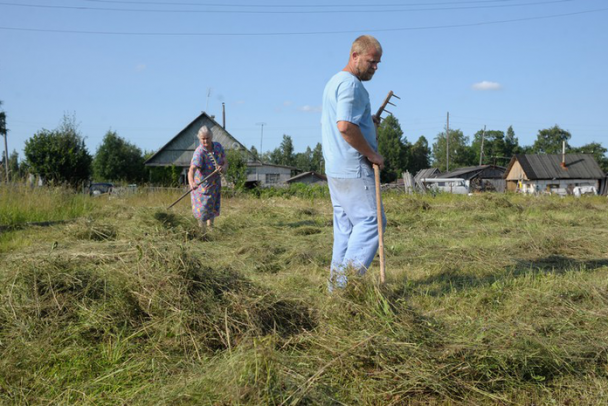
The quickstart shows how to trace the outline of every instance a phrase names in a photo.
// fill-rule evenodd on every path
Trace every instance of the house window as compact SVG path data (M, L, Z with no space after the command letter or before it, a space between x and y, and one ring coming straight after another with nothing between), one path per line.
M265 183L270 184L275 184L279 182L279 174L266 174L265 177Z

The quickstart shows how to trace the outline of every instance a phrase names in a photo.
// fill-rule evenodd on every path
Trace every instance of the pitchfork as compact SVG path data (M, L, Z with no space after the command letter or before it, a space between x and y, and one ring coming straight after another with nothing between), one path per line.
M385 284L385 262L383 238L382 215L382 206L380 184L380 169L377 164L373 164L375 179L377 212L378 224L379 246L380 272L380 282ZM385 109L388 104L395 106L390 100L393 97L400 98L391 91L390 91L383 103L378 110L375 116L375 121L378 127L381 120L381 114L385 111L392 115L392 113Z

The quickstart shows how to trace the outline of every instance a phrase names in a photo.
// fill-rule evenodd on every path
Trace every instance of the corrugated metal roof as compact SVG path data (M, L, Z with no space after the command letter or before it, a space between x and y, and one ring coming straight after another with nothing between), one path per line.
M318 173L313 171L308 171L292 177L286 181L286 182L290 183L296 180L310 176L310 177L317 178L324 181L327 181L327 177L323 174Z
M591 154L565 154L565 168L561 167L562 158L562 154L519 154L514 156L514 160L519 162L529 180L552 179L603 179L605 175Z
M493 165L481 165L479 166L475 166L458 168L454 170L447 173L442 174L441 177L448 178L458 178L471 179L477 177L501 179L503 175L507 168Z
M415 181L419 183L420 179L427 178L435 178L441 172L436 168L425 168L427 169L422 169L417 172L415 176Z

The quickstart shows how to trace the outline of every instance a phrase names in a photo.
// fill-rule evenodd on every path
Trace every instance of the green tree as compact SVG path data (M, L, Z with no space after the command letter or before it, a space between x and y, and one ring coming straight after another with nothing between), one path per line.
M280 160L281 160L280 164L288 166L294 166L295 162L294 149L293 142L291 137L287 135L283 135L283 139L280 146Z
M13 149L13 151L10 155L8 161L9 173L10 177L14 180L16 178L21 178L25 175L22 173L22 169L19 163L19 155L17 151Z
M571 137L571 134L567 131L562 129L557 125L550 128L539 130L537 138L532 147L532 153L541 154L560 154L562 151L564 141L566 144L566 149L569 149L568 141Z
M243 151L239 150L228 150L226 153L226 158L228 163L228 167L227 171L225 175L227 181L233 184L235 190L242 190L247 180L247 171L246 158Z
M293 166L295 165L295 159L293 143L291 137L287 135L283 135L283 139L279 147L268 153L263 154L263 157L267 162L278 165Z
M432 154L433 166L444 172L448 163L446 153L446 144L449 145L449 169L453 170L457 168L476 165L474 161L475 156L472 150L468 145L468 138L459 129L449 130L449 136L447 144L445 132L438 134L432 147Z
M572 153L592 154L600 167L604 172L608 172L608 157L607 155L608 149L604 147L599 143L595 142L590 143L579 147L573 147L568 151Z
M313 152L310 147L307 147L306 151L301 153L296 153L294 159L295 163L295 167L303 171L307 172L312 170L312 154Z
M414 175L419 171L430 167L431 150L429 147L427 139L423 136L420 136L416 143L412 145L410 151L410 155L408 163L407 170Z
M250 151L254 160L259 160L260 158L258 151L255 147L256 146L252 146L250 149Z
M378 151L384 158L385 167L381 174L381 181L385 183L392 182L401 177L402 173L408 165L408 155L410 147L403 135L398 119L392 115L388 115L382 122L378 129Z
M74 118L65 115L61 125L55 130L51 131L43 129L25 142L24 152L28 164L33 172L52 184L67 184L75 187L83 182L88 181L91 173L91 166L92 158L86 148L84 139L79 132Z
M311 161L311 170L316 172L319 173L325 173L324 170L323 156L322 147L321 143L317 143L315 147L312 152Z
M509 126L506 133L505 142L505 158L507 158L506 162L503 162L504 165L506 165L514 155L522 153L522 149L519 145L519 143L512 126Z
M142 181L145 177L145 173L144 158L141 150L136 146L119 137L117 133L113 131L108 131L104 137L101 144L98 148L93 161L93 173L96 180L115 181L138 182Z
M474 136L474 138L471 144L471 151L473 155L474 164L486 164L492 164L497 163L500 159L501 163L507 155L507 146L504 132L496 130L479 130ZM483 157L481 148L483 143Z

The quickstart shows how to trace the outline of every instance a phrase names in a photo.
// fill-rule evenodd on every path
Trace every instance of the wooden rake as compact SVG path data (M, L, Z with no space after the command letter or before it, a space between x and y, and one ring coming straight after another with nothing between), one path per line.
M385 262L383 238L382 215L382 206L380 180L380 169L377 164L373 164L375 178L375 182L378 224L379 246L380 272L380 280L381 284L385 283L386 276L385 271ZM379 126L381 119L381 114L385 111L392 115L390 111L386 110L386 106L389 104L395 106L390 100L393 97L401 99L396 95L391 90L375 115L377 126Z
M217 162L214 157L212 152L208 154L214 164L215 168L215 170L207 176L200 181L196 186L196 187L190 189L186 192L179 198L169 206L167 208L168 211L170 209L193 191L197 189L204 182L213 176L218 173L220 173L220 168Z

